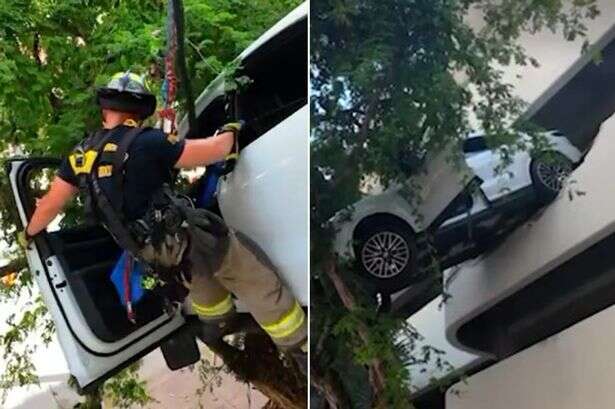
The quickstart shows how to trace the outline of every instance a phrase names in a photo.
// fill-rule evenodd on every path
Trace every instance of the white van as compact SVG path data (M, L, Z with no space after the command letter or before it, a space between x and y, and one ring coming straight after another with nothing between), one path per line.
M220 182L217 195L221 214L230 225L243 231L263 247L302 303L306 306L308 298L308 145L307 64L308 32L307 22L308 6L304 3L276 24L240 55L244 73L254 81L245 90L225 96L222 76L214 81L196 101L198 130L210 134L223 123L239 118L247 123L240 140L241 152L236 168ZM169 368L176 369L195 362L199 358L194 336L189 330L185 311L164 312L162 300L148 292L136 306L137 324L129 323L109 276L121 251L103 228L80 225L68 227L61 224L59 230L50 229L37 236L27 252L29 266L55 323L58 338L70 370L82 390L89 390L150 351L161 346ZM25 227L32 213L35 197L41 194L40 181L49 180L60 160L45 158L16 158L7 162L7 172L21 222ZM184 135L188 133L187 125L183 122L179 129ZM235 108L233 113L225 109L228 103Z

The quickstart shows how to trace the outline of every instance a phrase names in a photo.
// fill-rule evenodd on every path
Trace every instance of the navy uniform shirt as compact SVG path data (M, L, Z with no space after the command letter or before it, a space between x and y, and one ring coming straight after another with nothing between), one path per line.
M137 136L128 149L128 158L125 165L124 187L123 191L125 220L130 221L140 218L144 213L154 192L164 184L173 182L173 168L184 150L185 141L177 141L158 129L147 129ZM57 174L60 178L78 188L78 180L67 158L65 158L60 166ZM102 188L109 197L114 197L112 189L116 189L112 177L101 177L99 180ZM127 132L116 132L107 143L119 144L119 139ZM120 127L126 127L126 131L130 128L122 124Z

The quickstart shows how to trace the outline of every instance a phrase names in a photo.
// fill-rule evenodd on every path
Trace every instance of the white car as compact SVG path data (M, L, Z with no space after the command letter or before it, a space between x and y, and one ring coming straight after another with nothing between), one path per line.
M244 73L254 81L246 88L228 95L224 93L224 77L217 78L196 101L198 135L209 134L224 123L237 118L245 120L246 127L240 138L241 153L235 169L219 183L217 196L221 214L230 225L244 232L262 246L303 305L308 303L308 148L307 63L308 31L307 22L308 6L304 3L278 22L240 55ZM81 390L90 390L127 365L160 346L170 369L178 369L200 359L195 337L188 324L190 311L178 309L168 314L164 312L162 299L150 292L136 305L137 324L129 322L109 276L121 250L103 228L80 226L50 230L37 236L27 252L29 266L55 323L57 335L71 373L75 376ZM60 161L56 159L15 158L7 162L7 172L22 225L26 225L33 210L35 196L40 194L40 181L48 180ZM188 130L185 122L180 125L180 133L186 135Z
M405 199L408 186L397 186L377 195L368 196L355 204L349 220L337 216L336 250L338 254L356 260L360 271L375 292L392 293L406 287L420 279L425 266L437 259L443 269L481 253L512 227L539 207L551 201L561 189L565 178L582 159L582 153L563 135L555 130L544 134L549 147L533 157L528 150L519 151L503 166L499 149L489 149L483 136L479 134L470 134L463 143L465 164L474 178L456 176L459 170L446 165L443 158L427 161L430 168L418 183L425 192L423 196L429 198L427 202L423 199L420 209L416 209ZM530 140L529 136L521 134L520 138Z

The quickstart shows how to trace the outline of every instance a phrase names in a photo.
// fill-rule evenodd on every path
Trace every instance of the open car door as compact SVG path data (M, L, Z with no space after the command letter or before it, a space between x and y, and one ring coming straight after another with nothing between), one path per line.
M81 390L89 391L117 372L154 349L161 345L169 368L176 369L199 359L196 343L179 308L171 312L164 312L162 297L148 290L140 301L134 306L137 316L134 324L128 320L124 307L110 279L110 274L122 250L101 226L87 226L81 221L83 214L78 208L69 208L60 222L54 221L47 230L36 236L26 252L30 269L54 321L59 342L66 358L71 374L75 376ZM59 164L57 159L11 159L5 166L21 223L24 227L33 213L35 199L45 192ZM185 358L182 364L177 362L177 355L173 356L173 346L177 341L187 339L188 343L181 346Z

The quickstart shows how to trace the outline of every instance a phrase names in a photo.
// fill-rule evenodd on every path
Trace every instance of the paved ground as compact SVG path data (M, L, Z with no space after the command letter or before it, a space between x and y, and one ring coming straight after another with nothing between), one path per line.
M172 372L167 368L160 351L156 350L144 358L141 370L143 378L147 380L150 393L158 402L149 405L144 409L198 409L200 404L207 409L259 409L267 402L264 396L243 383L238 382L230 375L222 372L217 380L211 384L211 388L207 388L199 399L196 390L202 386L197 371L183 370ZM12 391L2 408L8 409L70 409L80 398L66 386L67 374L43 375L41 387L33 386ZM202 355L209 358L213 364L218 364L209 351L204 350ZM104 409L111 409L112 405L107 403Z
M161 354L158 350L148 356L144 362L142 373L148 384L152 394L160 403L147 406L152 409L183 408L189 409L198 408L198 399L195 392L202 384L196 371L184 370L173 372L168 370ZM200 401L207 409L253 409L261 408L267 401L261 394L247 385L236 381L233 376L222 372L219 379L211 381L211 388L206 389ZM212 354L206 350L201 353L215 365L219 365L220 361L214 359Z

